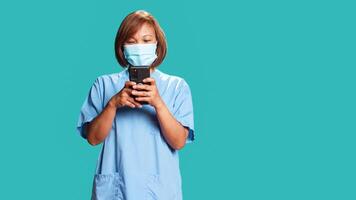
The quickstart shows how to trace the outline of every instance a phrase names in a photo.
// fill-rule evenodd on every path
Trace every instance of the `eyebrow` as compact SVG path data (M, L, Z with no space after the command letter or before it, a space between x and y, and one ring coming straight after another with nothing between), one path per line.
M133 37L131 37L127 39L127 41L131 40L135 40L135 41L137 40ZM154 37L153 36L152 34L146 34L144 35L143 36L143 37L150 36Z

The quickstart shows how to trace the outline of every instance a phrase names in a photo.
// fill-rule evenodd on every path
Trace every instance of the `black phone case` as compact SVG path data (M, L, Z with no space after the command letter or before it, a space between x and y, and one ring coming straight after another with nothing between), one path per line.
M137 83L141 83L143 84L142 80L150 76L150 71L149 66L130 66L129 69L129 77L130 81L136 82Z
M129 80L137 83L138 85L139 83L146 84L150 84L148 83L143 83L143 80L146 78L150 77L150 70L149 66L129 66ZM144 101L138 101L142 104L148 104L148 102ZM137 97L134 95L130 95L134 98Z

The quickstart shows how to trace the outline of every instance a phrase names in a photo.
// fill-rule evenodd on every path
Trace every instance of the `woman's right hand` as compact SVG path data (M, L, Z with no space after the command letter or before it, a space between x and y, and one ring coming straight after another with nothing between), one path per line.
M131 81L126 81L124 87L116 94L110 99L109 104L115 107L115 108L119 108L124 106L128 106L132 108L138 107L142 107L142 106L139 102L135 101L133 97L132 96L132 86L136 84L135 82Z

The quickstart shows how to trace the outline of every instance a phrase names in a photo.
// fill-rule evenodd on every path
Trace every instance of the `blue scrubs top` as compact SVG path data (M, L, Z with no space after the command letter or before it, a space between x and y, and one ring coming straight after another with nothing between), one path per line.
M127 106L118 108L110 132L102 144L100 155L98 157L93 183L92 194L92 199L99 200L117 199L132 200L182 200L181 180L178 151L170 147L162 134L154 107L148 104L143 104L143 108L131 108ZM174 117L178 121L184 126L189 128L189 133L186 143L191 143L194 139L194 124L192 98L190 88L186 81L182 78L177 76L169 75L157 69L151 73L151 77L155 79L159 94ZM86 133L83 127L84 124L94 119L103 109L112 96L119 92L124 86L125 82L129 80L128 68L121 71L122 72L99 76L94 82L82 106L77 125L78 132L82 137L86 139Z

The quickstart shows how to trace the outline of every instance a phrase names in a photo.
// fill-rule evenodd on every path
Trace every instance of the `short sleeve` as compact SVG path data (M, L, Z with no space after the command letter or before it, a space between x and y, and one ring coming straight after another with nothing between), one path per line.
M102 100L102 96L100 86L100 82L99 78L97 78L92 85L86 98L84 101L80 111L79 117L77 123L77 130L81 137L82 136L85 140L87 137L87 135L84 128L85 123L87 123L91 121L102 111L103 107Z
M190 143L194 141L195 137L194 126L194 120L193 107L191 91L189 86L186 82L186 81L182 80L181 86L177 86L181 88L179 90L178 88L178 93L175 99L173 106L173 114L177 121L179 121L183 126L188 128L189 130L188 137L186 141L186 143Z

